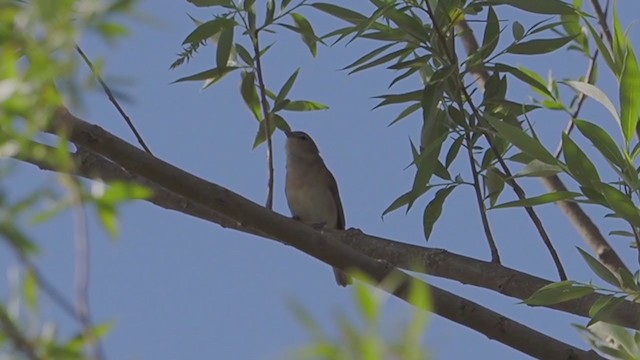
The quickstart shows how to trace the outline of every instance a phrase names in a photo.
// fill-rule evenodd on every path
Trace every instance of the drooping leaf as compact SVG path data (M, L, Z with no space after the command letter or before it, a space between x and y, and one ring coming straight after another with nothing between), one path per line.
M509 202L497 205L493 209L509 208L513 207L517 207L534 206L551 203L563 200L574 199L574 198L582 196L582 194L574 192L564 191L560 191L556 192L553 192L538 196Z
M310 22L302 15L298 13L292 13L291 16L295 23L298 30L302 37L303 41L307 46L314 57L316 56L317 52L317 43L319 39L316 35Z
M254 116L258 121L262 121L263 117L262 113L259 99L255 84L255 72L243 72L242 75L241 89L241 94L244 101L247 106Z
M548 164L555 165L559 162L556 159L537 139L533 138L520 129L490 116L487 116L486 119L498 132L501 135L521 150L532 157Z
M601 181L597 169L590 159L566 133L562 133L562 149L566 164L571 174L581 185L589 187L598 187Z
M567 85L602 104L610 113L619 124L621 124L621 120L619 116L615 106L613 103L604 92L594 85L590 84L586 82L576 81L566 81L562 83Z
M237 24L234 20L222 17L220 17L201 24L187 36L183 42L183 46L185 44L199 43L206 40L211 37L226 29L233 28Z
M221 32L219 37L216 55L216 63L219 68L225 68L229 65L229 61L232 50L233 49L234 27L230 27L225 29ZM232 64L234 63L238 64L233 60Z
M561 281L563 282L553 283L543 287L535 292L532 296L523 301L525 304L533 306L542 306L551 305L563 302L580 298L593 293L595 291L592 286L580 285L573 281Z
M615 275L606 267L599 261L589 254L580 248L578 246L577 249L587 264L591 269L599 278L612 285L616 287L620 287L620 283Z
M425 239L425 241L428 241L431 233L435 224L441 215L444 202L446 199L457 186L450 186L443 189L438 190L436 194L430 203L426 207L423 216L423 228Z
M551 52L556 50L562 47L575 38L575 36L568 36L566 37L557 38L551 39L537 39L524 42L520 42L510 46L507 50L508 53L524 55L532 55L543 54Z
M640 70L638 65L638 61L635 55L632 45L627 40L626 50L626 54L620 80L620 88L619 92L620 100L620 119L623 132L627 144L629 144L636 134L636 130L638 123L638 119L640 115Z
M625 168L625 160L620 150L615 142L607 132L596 124L582 120L575 120L576 128L599 150L601 154L613 164L621 168Z

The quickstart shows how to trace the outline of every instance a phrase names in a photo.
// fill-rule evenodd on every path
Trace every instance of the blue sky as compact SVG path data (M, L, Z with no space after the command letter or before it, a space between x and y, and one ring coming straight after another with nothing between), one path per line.
M114 320L116 326L104 342L109 359L199 359L203 358L280 359L293 347L305 344L309 338L286 305L293 298L304 306L335 336L335 313L342 311L355 318L351 290L336 287L330 267L291 248L140 202L125 205L120 211L121 237L113 243L95 221L90 226L92 253L91 301L96 321ZM199 83L169 84L175 79L214 66L215 48L205 46L191 63L171 72L168 68L193 25L186 13L206 21L212 11L196 8L185 1L158 2L142 0L136 18L127 21L132 35L115 45L105 45L89 34L80 44L91 57L105 59L107 80L132 98L124 106L155 155L197 175L228 188L260 204L266 200L267 167L264 147L251 148L258 125L240 99L238 72L203 92ZM279 28L277 36L266 37L262 44L277 39L276 45L264 60L266 85L277 90L297 67L302 68L291 98L316 100L331 106L326 112L288 113L286 118L294 129L306 131L314 137L326 162L338 181L348 225L382 237L423 245L422 210L431 196L423 197L411 212L397 211L381 219L382 210L412 185L413 170L403 170L411 161L408 138L416 140L420 130L419 114L387 127L402 108L370 109L378 102L371 96L416 89L419 85L417 78L390 90L386 89L394 74L376 70L349 76L341 69L376 44L356 41L348 46L320 47L315 60L297 36ZM504 264L549 279L556 279L556 270L527 217L521 211L497 210L489 214ZM428 245L486 260L490 259L471 190L461 187L449 199ZM586 348L569 323L585 320L550 310L527 308L514 299L443 279L427 278L430 282L477 302L558 339ZM436 358L453 359L475 356L521 359L524 355L471 330L434 316L424 340ZM67 294L73 290L73 239L71 215L65 214L30 231L44 251L36 261L48 278ZM554 205L538 208L571 278L586 282L593 278L574 246L587 247ZM564 51L549 57L509 57L503 60L531 67L544 76L575 77L586 71L586 61ZM87 93L77 114L134 143L135 139L101 92ZM554 150L567 116L540 111L531 116L547 146ZM274 211L289 215L284 195L284 157L282 133L274 136L276 179ZM30 166L20 166L6 186L29 184L16 192L56 179ZM410 313L406 304L389 298L385 310L386 333L392 334ZM598 106L590 103L582 114L619 136L613 120ZM304 12L321 35L342 24L308 8ZM624 26L638 19L640 2L619 1ZM43 318L60 321L64 330L72 327L68 319L43 298ZM629 265L637 269L634 253L626 247L626 239L611 238ZM510 99L526 102L531 91L510 80ZM600 72L604 90L614 98L617 91L604 65ZM602 220L603 211L589 209L606 233L617 225L613 220ZM539 194L544 190L537 180L523 181L529 195ZM500 6L497 10L500 19L512 19L523 14ZM636 49L640 49L637 26L629 29ZM0 262L13 261L4 247L0 247ZM527 26L543 18L524 17L520 21ZM373 11L363 2L357 6L366 13ZM507 191L501 201L513 199Z

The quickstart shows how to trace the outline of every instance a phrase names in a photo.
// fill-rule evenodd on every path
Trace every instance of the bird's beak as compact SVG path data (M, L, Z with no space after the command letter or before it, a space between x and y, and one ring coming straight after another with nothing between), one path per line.
M291 136L292 132L292 131L283 130L284 133L287 138Z

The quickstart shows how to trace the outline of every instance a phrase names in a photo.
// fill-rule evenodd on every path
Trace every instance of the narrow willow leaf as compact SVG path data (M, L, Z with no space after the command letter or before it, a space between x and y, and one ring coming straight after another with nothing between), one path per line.
M191 3L196 6L201 7L208 7L217 6L232 7L232 0L186 0L190 3Z
M242 75L241 89L240 89L242 97L245 103L254 116L258 121L262 121L263 117L262 113L259 99L255 84L255 72L243 72Z
M550 284L538 290L530 297L523 301L525 304L533 306L540 306L551 305L575 299L581 298L587 295L594 293L595 291L591 286L579 285L572 281L563 281L556 283Z
M171 83L176 83L188 81L219 80L225 76L229 73L240 68L236 67L230 66L223 68L214 68L203 71L189 76L180 78Z
M524 38L525 31L524 27L520 22L516 21L514 21L512 25L512 34L515 40L519 41Z
M235 61L230 64L229 61L233 46L234 31L234 27L230 27L223 30L220 34L218 42L216 54L216 63L219 68L224 68L228 66L228 65L234 65Z
M435 224L441 215L444 202L446 199L457 186L451 186L446 188L438 190L432 201L426 206L423 216L423 228L425 239L425 241L428 241L431 233Z
M543 54L551 52L561 48L569 42L576 38L573 36L568 36L566 37L557 38L551 39L537 39L524 42L520 42L510 46L507 50L508 53L524 55L532 55Z
M591 269L599 278L612 285L616 287L620 287L620 283L615 275L606 267L599 261L589 254L580 248L578 246L577 249L587 264Z
M505 186L504 175L494 167L492 166L487 169L485 180L485 186L487 190L487 197L490 201L490 206L494 207L496 203Z
M544 83L539 79L541 78L530 75L531 70L520 69L513 67L509 65L499 63L494 66L494 68L496 71L509 73L517 78L522 81L528 84L550 98L555 98Z
M400 94L392 94L376 96L373 98L380 98L384 100L374 107L374 109L391 104L395 104L407 102L420 101L423 95L423 89L413 91L409 92Z
M562 133L562 149L566 164L571 174L581 185L589 187L597 187L601 181L597 169L590 159L566 133Z
M206 22L201 24L187 36L183 42L183 44L194 44L202 42L224 30L233 27L237 24L234 20L220 17Z
M276 96L275 102L276 106L284 101L290 91L296 80L300 70L300 68L297 68L295 72L289 77L283 86L278 93L277 98Z
M543 177L552 176L557 174L563 171L563 170L560 166L548 164L538 160L534 159L527 164L522 170L515 175L515 177Z
M273 22L275 13L275 0L267 0L266 12L265 17L265 21L263 26L265 26L265 27L269 25Z
M409 106L402 111L389 125L390 126L410 115L422 107L421 103L417 102Z
M367 17L361 14L349 9L335 5L326 3L314 3L310 5L315 8L328 14L353 24L357 25L367 20Z
M350 75L373 67L382 64L386 63L396 58L401 58L408 55L415 50L411 47L407 47L409 48L404 48L390 53L382 56L368 63L361 65L349 72Z
M625 160L620 150L613 139L611 137L606 131L597 125L587 121L581 120L575 120L575 123L578 129L600 152L603 156L613 164L620 168L624 168L626 164Z
M546 204L564 200L573 199L582 196L582 194L574 192L564 191L560 191L558 192L554 192L534 197L520 200L513 201L501 204L492 208L495 209L517 207L534 206Z
M32 311L37 311L38 305L38 292L39 294L38 280L37 276L33 270L28 270L25 274L22 285L22 289L25 301L28 307Z
M591 25L589 21L585 21L584 23L587 27L591 33L591 37L595 42L601 55L607 64L609 68L613 71L614 74L618 75L620 72L620 67L614 60L610 51L608 47L600 36L599 32Z
M316 35L310 22L302 15L298 13L292 13L291 16L295 23L302 37L303 41L307 46L314 57L316 56L317 52L317 42L319 39Z
M448 168L453 162L457 156L462 145L464 140L464 136L460 135L454 141L450 147L449 150L446 155L445 160L445 166Z
M327 105L317 102L305 100L298 100L296 101L292 101L287 104L283 109L290 111L310 111L323 110L330 109Z
M391 44L387 44L380 47L366 54L350 64L342 68L341 70L344 70L352 68L360 65L368 61L396 44L392 43Z
M563 83L571 87L575 90L595 100L605 107L619 124L621 124L621 120L619 116L615 106L605 93L597 87L593 85L586 82L574 81L565 81Z
M566 3L560 0L538 0L534 1L528 0L490 0L485 3L496 5L509 5L531 13L554 15L571 14L575 13L575 9Z
M633 226L640 226L640 212L638 209L628 196L619 190L607 184L601 184L600 190L610 208L619 216L630 222Z
M488 10L484 34L483 33L483 38L481 51L483 59L487 58L495 49L498 43L500 34L499 21L493 8L494 7L489 6Z
M635 135L638 122L638 118L640 115L640 71L637 59L630 43L627 40L626 53L624 61L624 65L620 79L620 88L619 92L620 102L620 119L623 132L626 141L628 145Z
M498 132L502 136L512 143L518 148L532 157L548 164L555 165L559 162L556 159L537 139L533 138L520 129L495 118L488 116L485 118Z

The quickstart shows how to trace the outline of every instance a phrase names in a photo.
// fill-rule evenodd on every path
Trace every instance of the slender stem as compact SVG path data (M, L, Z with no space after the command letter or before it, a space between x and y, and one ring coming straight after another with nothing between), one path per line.
M109 100L115 107L119 113L125 121L133 133L139 143L145 151L151 155L153 155L151 151L148 147L135 127L132 121L118 102L112 92L108 86L99 74L95 68L93 64L86 54L85 54L78 44L75 47L76 50L82 58L98 81Z
M598 0L591 0L591 2L597 17L603 33L606 39L609 44L611 49L613 49L613 37L607 22L607 11L604 11L600 5ZM606 4L606 8L608 9L609 1L607 0Z
M251 36L255 58L255 68L261 100L261 105L263 113L267 146L268 175L267 196L266 207L272 210L273 202L274 174L272 139L271 136L271 114L269 109L269 105L266 94L266 87L264 81L261 60L259 41L259 31L255 30Z
M466 146L473 178L473 182L474 192L476 196L476 200L479 210L484 231L491 253L491 261L495 263L501 263L499 253L491 229L487 214L487 210L483 199L481 186L480 185L480 178L473 154L473 145L471 136L468 131L465 135Z

